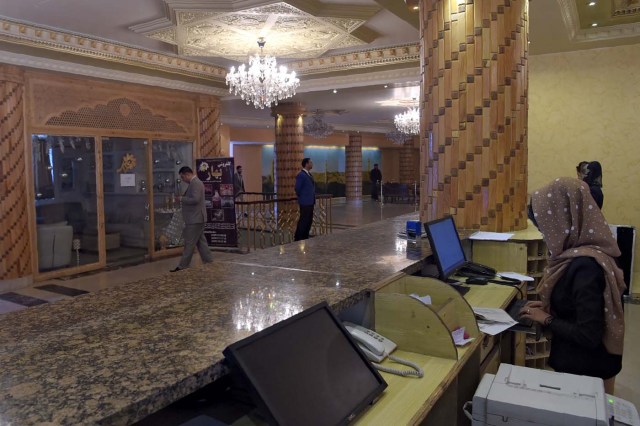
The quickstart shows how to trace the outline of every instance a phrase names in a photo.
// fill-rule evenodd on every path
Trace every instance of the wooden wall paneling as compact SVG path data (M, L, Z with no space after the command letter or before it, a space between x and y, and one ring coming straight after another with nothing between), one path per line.
M196 158L213 158L222 156L222 150L220 132L220 107L219 100L211 96L200 96L198 99L198 108L197 113L198 125L198 152L201 154Z
M432 130L432 152L427 133L421 142L421 151L430 158L425 162L430 190L422 202L421 214L426 220L449 214L459 214L462 226L492 230L512 230L524 225L520 206L525 195L515 190L525 178L520 176L521 164L527 153L522 149L526 133L526 113L521 120L515 118L519 105L526 103L526 81L519 85L526 72L526 44L517 40L527 40L526 3L516 0L505 4L498 0L479 0L472 3L455 5L446 0L422 0L421 38L425 47L422 73L425 102L423 116L425 132ZM438 59L438 67L431 65Z
M349 140L348 144L345 148L346 164L346 168L345 172L346 178L346 196L347 200L357 200L362 199L362 185L363 187L362 176L363 169L362 160L362 135L358 133L349 133ZM401 166L400 171L402 177L403 170Z
M28 71L27 75L30 82L30 128L35 129L47 128L49 133L57 133L53 129L61 131L72 128L90 134L100 134L110 136L139 137L162 137L194 140L197 133L195 124L197 96L186 93L125 83L118 83L88 78L62 75L57 73L41 71Z
M27 198L27 161L26 136L24 122L24 101L25 86L24 75L19 68L11 66L0 66L0 133L0 201L3 207L0 213L0 279L16 279L29 275L31 271L32 244L28 236L29 225L28 216L24 214L31 204Z

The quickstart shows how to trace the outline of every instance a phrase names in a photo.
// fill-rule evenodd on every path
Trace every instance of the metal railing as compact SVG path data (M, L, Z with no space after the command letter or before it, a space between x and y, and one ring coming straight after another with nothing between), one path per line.
M299 209L296 197L278 200L275 193L242 193L236 197L236 222L238 233L238 247L245 252L293 242L299 215ZM316 202L314 210L314 217L310 235L316 236L332 233L331 203L332 196L328 194L316 195Z

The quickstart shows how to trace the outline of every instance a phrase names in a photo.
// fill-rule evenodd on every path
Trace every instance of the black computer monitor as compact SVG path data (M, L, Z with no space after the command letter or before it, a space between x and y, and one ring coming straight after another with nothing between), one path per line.
M388 385L359 349L328 305L323 302L292 317L227 347L223 354L249 384L249 388L261 413L269 423L283 425L323 425L346 424L368 405L372 403Z
M446 279L460 268L466 264L467 262L452 215L441 219L425 223L424 225L438 270L440 279Z

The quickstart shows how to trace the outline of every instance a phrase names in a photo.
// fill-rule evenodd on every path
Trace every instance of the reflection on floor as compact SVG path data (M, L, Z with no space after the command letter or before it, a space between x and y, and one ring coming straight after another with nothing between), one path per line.
M157 261L69 278L50 280L44 283L37 283L32 287L2 292L0 296L0 314L22 309L44 303L49 303L66 298L80 296L86 293L127 284L138 280L166 274L177 265L178 259L174 257ZM640 302L625 304L625 320L627 325L625 339L625 349L623 359L623 371L617 376L616 387L616 395L629 400L640 407L640 338L640 328L633 326L640 323ZM332 215L335 232L415 211L416 207L412 204L383 204L366 199L360 202L333 202ZM222 260L237 258L244 255L236 253L214 252L214 258ZM194 255L193 266L200 263L199 257Z

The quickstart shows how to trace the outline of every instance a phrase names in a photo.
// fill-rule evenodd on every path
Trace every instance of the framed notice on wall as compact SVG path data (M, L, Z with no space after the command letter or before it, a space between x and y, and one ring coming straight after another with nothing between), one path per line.
M234 194L233 187L234 161L232 157L222 157L224 158L196 159L197 176L203 182L205 189L205 204L207 212L207 220L204 233L210 247L237 247L237 235Z

